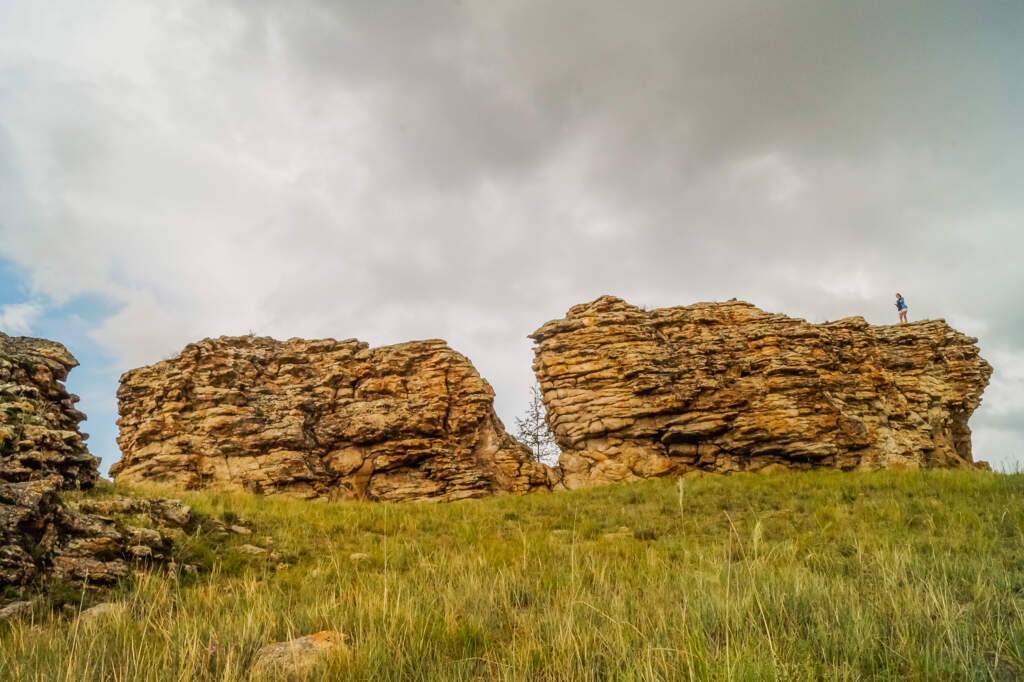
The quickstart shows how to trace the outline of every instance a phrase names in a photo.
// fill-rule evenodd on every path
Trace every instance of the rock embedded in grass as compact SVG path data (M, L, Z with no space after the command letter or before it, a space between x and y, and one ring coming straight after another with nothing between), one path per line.
M31 613L35 606L35 601L22 600L12 602L0 608L0 622L7 620L13 620Z
M266 554L267 550L251 544L245 544L238 547L238 551L244 554L255 556L261 556Z
M258 678L272 675L272 679L293 679L303 675L334 651L346 647L347 635L337 631L322 631L313 634L282 642L266 645L257 651L253 660L252 673Z
M78 618L79 623L85 625L96 625L103 621L121 616L128 612L127 606L123 603L105 602L93 606L81 612Z

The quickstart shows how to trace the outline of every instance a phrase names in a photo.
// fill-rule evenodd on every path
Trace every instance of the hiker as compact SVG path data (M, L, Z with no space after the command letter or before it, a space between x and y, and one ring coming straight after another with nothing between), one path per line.
M896 307L898 311L899 319L899 323L907 323L907 315L908 307L904 299L901 294L897 292L896 295Z

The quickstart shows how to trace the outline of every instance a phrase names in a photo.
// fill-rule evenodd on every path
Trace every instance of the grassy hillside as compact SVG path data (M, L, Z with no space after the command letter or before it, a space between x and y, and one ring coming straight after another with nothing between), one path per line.
M326 629L339 629L351 636L351 649L324 662L312 679L469 680L664 679L1019 679L1024 667L1024 476L958 472L851 474L816 472L771 476L741 475L684 481L660 480L600 489L429 505L306 502L244 495L195 494L184 497L199 510L230 521L239 516L252 522L253 536L233 536L215 549L193 539L186 550L209 566L210 572L193 580L142 577L112 595L128 604L128 611L92 626L76 626L74 618L44 615L33 622L0 625L0 680L245 680L255 650L266 643ZM240 544L269 544L288 563L241 554Z

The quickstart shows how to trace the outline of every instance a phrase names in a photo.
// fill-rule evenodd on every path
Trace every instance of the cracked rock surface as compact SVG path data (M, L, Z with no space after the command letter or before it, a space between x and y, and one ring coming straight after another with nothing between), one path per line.
M552 429L560 446L564 485L571 488L694 471L728 472L825 467L844 469L972 467L969 421L993 370L979 355L976 342L937 319L890 326L871 326L858 316L820 325L763 311L746 302L708 303L646 311L609 295L572 308L564 318L546 323L530 337L536 342L534 366Z
M60 476L66 488L89 488L96 482L98 459L89 454L84 442L87 436L79 432L78 425L86 417L74 407L80 398L67 392L63 383L71 369L79 364L62 344L48 340L25 337L10 337L0 331L0 479L8 482L37 480L54 475Z
M247 336L206 339L190 345L174 358L125 373L118 393L121 460L110 469L117 482L165 484L185 489L214 488L315 497L391 500L451 500L548 488L557 481L557 472L531 459L529 450L508 434L493 409L493 391L469 361L438 339L373 348L357 340L286 340Z
M77 425L86 417L74 408L77 397L69 394L62 383L77 362L62 344L41 339L0 335L0 587L19 586L48 577L78 584L107 585L128 574L133 567L169 559L171 541L164 532L129 525L127 517L144 517L161 528L183 528L192 526L192 510L178 501L125 498L69 503L62 499L61 491L92 488L98 478L98 459L89 453Z

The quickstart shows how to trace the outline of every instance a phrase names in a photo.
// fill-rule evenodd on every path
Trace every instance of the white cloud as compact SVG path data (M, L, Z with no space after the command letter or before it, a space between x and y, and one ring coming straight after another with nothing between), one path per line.
M44 309L40 304L28 302L0 306L0 330L12 335L29 335L36 320L43 314Z

